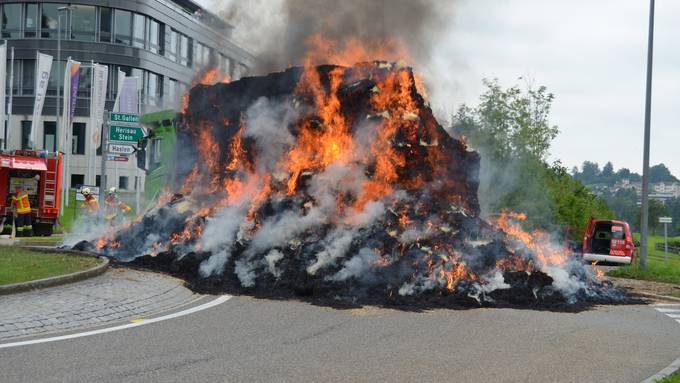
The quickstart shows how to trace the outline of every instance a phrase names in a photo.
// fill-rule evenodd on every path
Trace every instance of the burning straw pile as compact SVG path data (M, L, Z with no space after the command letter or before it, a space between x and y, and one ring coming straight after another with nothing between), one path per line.
M517 305L532 307L577 307L598 302L621 302L625 296L579 262L570 259L565 250L552 245L547 235L520 230L521 215L506 213L490 224L480 218L477 196L479 156L461 141L450 137L434 118L411 69L399 64L375 62L346 67L328 65L289 69L280 73L210 86L199 85L192 90L180 126L174 182L141 219L98 240L78 244L77 248L91 248L116 260L172 273L186 279L196 291L224 291L274 297L303 296L319 302L401 304L432 306Z

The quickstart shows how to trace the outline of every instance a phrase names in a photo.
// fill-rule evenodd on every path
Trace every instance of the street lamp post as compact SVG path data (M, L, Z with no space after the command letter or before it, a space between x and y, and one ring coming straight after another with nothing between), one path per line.
M646 271L647 262L648 222L649 218L648 214L649 206L649 168L650 146L651 99L652 93L652 81L653 49L654 17L655 0L650 0L649 28L648 39L647 64L646 91L644 131L643 168L642 187L641 225L640 270Z

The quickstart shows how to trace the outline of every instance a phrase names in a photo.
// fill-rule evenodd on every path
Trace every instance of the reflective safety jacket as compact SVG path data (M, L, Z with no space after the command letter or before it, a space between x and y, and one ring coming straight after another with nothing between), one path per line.
M104 218L107 220L111 220L115 218L120 212L127 213L133 210L132 208L124 202L114 197L106 197L105 202L105 207Z
M85 197L85 201L83 202L81 206L86 209L89 213L93 213L97 211L99 209L99 205L97 200L96 197L90 195Z
M12 196L12 202L14 207L17 214L31 214L31 208L28 193L23 192L16 196Z

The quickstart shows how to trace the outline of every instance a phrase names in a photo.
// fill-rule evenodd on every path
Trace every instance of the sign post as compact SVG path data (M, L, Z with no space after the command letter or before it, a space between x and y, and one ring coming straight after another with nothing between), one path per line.
M667 241L668 233L668 229L667 231L668 224L672 224L672 217L659 217L659 223L663 223L664 225L664 240L665 262L667 265L668 261L668 239Z
M102 151L101 161L100 184L99 200L103 201L104 196L104 192L106 189L107 184L106 181L106 166L107 156L105 152L107 148L110 122L110 112L105 110L104 115L104 124L102 124L102 141L101 145Z

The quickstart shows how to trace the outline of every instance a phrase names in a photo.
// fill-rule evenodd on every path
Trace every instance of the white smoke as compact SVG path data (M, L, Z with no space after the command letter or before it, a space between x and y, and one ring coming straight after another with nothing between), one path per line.
M235 264L235 272L240 282L243 287L251 287L255 285L256 274L254 268L252 264L245 260L238 260Z
M247 206L243 205L229 206L221 209L216 212L214 216L206 218L206 223L202 235L199 240L200 247L203 251L216 252L232 246L236 238L236 234L247 213Z
M271 250L265 257L266 262L268 270L272 275L278 279L282 273L280 269L278 269L276 263L284 258L284 254L277 250Z
M226 249L221 251L215 252L207 259L200 264L199 271L200 275L204 278L208 277L212 275L222 275L224 271L225 266L230 256L230 254Z
M327 278L328 280L339 281L343 281L352 277L363 278L370 275L369 271L372 267L376 267L376 263L380 260L380 255L375 252L374 250L366 248L361 248L357 254L344 263L342 268L334 275Z
M292 122L297 120L298 113L286 103L273 102L266 98L262 97L249 107L246 113L246 125L244 133L244 137L250 137L255 139L258 156L258 165L269 171L273 171L277 163L295 142L295 138L290 132L288 127Z
M484 281L485 283L481 285L481 291L486 294L488 294L496 290L503 289L507 289L511 287L510 285L505 282L502 270L496 270L492 274L484 277Z

